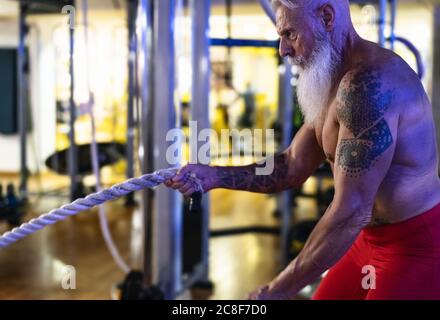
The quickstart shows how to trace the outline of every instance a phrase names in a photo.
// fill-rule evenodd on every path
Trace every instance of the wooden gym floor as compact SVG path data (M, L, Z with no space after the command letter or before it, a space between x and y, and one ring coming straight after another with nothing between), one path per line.
M99 222L96 211L86 212L46 228L0 251L0 299L111 299L114 286L123 279L124 275L116 266L107 250L100 232ZM246 297L247 293L271 280L278 272L279 254L279 242L277 236L267 235L248 234L210 239L210 279L214 282L215 288L209 299L241 299ZM211 229L252 225L275 225L279 222L272 214L275 207L275 198L265 195L214 189L211 193ZM135 248L139 234L139 211L125 208L122 200L105 205L112 235L125 260L135 263L129 253L131 248ZM28 220L65 203L68 199L46 196L31 198L31 205L23 220ZM67 264L76 268L76 290L66 290L62 288L61 283ZM296 213L299 217L313 216L316 209L312 200L300 200ZM55 188L66 184L66 179L51 175L44 177L44 188ZM16 181L16 177L0 175L0 180L4 184L9 181ZM6 232L9 226L4 222L0 222L0 233ZM30 189L38 182L32 181ZM309 188L314 188L311 181Z

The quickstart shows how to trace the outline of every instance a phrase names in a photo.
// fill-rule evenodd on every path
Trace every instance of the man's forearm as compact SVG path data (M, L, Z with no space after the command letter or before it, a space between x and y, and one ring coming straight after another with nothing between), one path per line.
M225 167L215 167L216 183L216 188L222 188L263 193L272 193L284 190L292 186L295 182L291 175L289 175L289 168L287 155L283 153L274 156L274 165L272 173L268 174L257 174L256 169L263 166L257 163L245 166L239 166L235 167L231 166Z
M317 279L321 274L335 264L349 249L364 226L368 225L369 217L368 213L362 215L358 212L351 214L342 214L334 209L330 206L313 231L300 254L273 280L269 287L269 291L276 293L281 293L290 298L294 297L303 287ZM340 218L336 218L338 214L347 217L346 219Z

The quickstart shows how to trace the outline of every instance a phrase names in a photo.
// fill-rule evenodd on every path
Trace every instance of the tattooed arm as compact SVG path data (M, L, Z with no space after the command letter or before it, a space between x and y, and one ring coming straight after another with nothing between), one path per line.
M315 129L305 124L298 132L289 147L283 152L274 156L273 163L273 171L269 174L257 174L256 169L267 165L267 159L265 164L254 164L246 166L230 167L214 167L217 179L217 183L216 187L239 190L244 190L253 192L268 193L278 192L293 187L300 187L325 159L323 152L316 140Z
M224 167L218 166L192 165L188 165L183 168L176 177L166 183L167 186L177 189L187 196L191 195L194 191L191 184L185 182L184 176L188 173L195 173L199 179L201 179L204 190L208 191L215 188L222 188L263 193L272 193L284 190L288 188L297 187L301 186L307 179L319 166L324 161L325 156L316 139L315 130L311 127L307 125L303 125L297 133L290 146L282 153L275 155L273 159L266 159L266 163L256 163L245 166L230 166ZM259 174L257 170L262 170L263 168L272 169L268 163L273 163L273 170L269 170L268 174Z
M378 72L371 68L363 68L345 76L339 88L337 98L337 116L340 125L334 172L335 180L335 195L332 203L311 234L302 251L289 265L257 298L267 299L274 298L290 298L306 285L313 281L321 274L336 263L352 245L361 230L370 222L375 197L380 184L389 169L395 149L395 142L398 120L398 114L392 110L393 100L393 92L385 90Z

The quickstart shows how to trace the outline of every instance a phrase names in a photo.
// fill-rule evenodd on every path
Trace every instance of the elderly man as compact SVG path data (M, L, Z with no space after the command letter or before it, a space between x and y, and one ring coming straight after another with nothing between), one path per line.
M330 161L334 176L335 192L333 201L311 234L302 251L273 281L251 294L252 299L288 299L293 297L306 285L318 278L325 271L330 269L314 296L315 299L440 299L440 184L438 174L438 154L431 105L417 76L401 58L392 52L362 38L356 33L351 20L348 0L275 0L273 5L276 12L277 28L280 39L280 56L288 58L291 64L298 66L299 74L297 93L305 123L296 135L288 149L275 157L275 168L271 175L255 175L255 169L260 164L238 167L218 167L188 164L168 185L188 195L194 192L193 187L182 178L189 172L196 174L202 181L205 191L220 188L269 193L301 186L323 161ZM370 273L370 279L365 281L365 269Z

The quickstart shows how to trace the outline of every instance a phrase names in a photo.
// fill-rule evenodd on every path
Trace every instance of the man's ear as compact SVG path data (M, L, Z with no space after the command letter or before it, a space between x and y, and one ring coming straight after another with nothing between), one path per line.
M321 20L323 22L324 26L327 31L331 31L334 29L335 21L335 12L334 7L330 4L327 3L320 7L319 11Z

